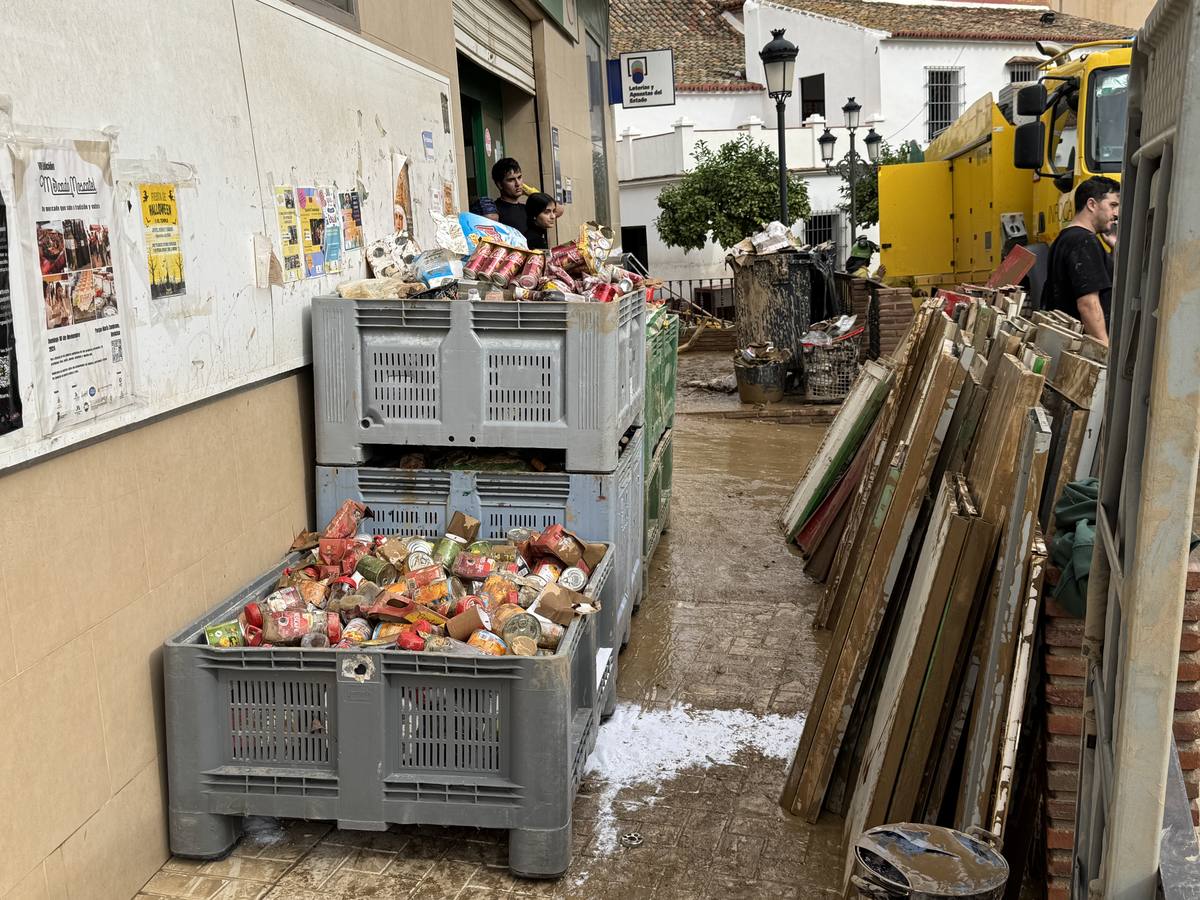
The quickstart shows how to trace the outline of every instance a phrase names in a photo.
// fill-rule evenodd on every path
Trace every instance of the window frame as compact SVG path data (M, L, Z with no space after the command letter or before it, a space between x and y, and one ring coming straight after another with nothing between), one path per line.
M807 76L802 76L799 80L799 90L800 116L801 122L807 121L810 115L819 115L822 120L826 119L827 111L827 93L825 87L825 72L820 72ZM805 113L805 103L815 103L814 99L806 100L804 96L804 81L821 78L820 105L820 111L807 115Z
M960 66L926 66L925 71L926 82L925 89L926 128L927 141L931 141L951 126L963 112L966 85L964 75L966 70ZM954 94L951 100L936 102L940 105L945 104L953 107L948 120L944 126L933 132L934 121L933 112L935 104L932 94L934 87L943 88L954 88ZM933 73L952 73L955 77L953 83L933 85Z
M1030 83L1038 81L1038 64L1034 63L1020 63L1007 65L1011 84L1022 83ZM1024 77L1020 78L1016 77L1019 73L1023 75L1027 73L1029 77Z
M361 13L360 0L345 0L352 10L348 12L329 0L286 0L291 4L336 25L356 33L361 33L360 17Z

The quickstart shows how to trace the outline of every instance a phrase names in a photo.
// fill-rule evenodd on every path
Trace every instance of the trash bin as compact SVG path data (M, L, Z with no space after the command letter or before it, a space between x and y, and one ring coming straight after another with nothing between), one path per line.
M855 865L852 881L859 897L874 900L891 900L895 898L921 898L925 900L998 900L1004 895L1009 873L1008 863L990 843L990 835L978 831L985 840L945 827L916 824L883 825L864 832L855 843Z
M797 369L802 366L803 356L802 339L810 326L814 266L811 253L798 251L783 251L759 256L749 256L744 264L734 268L734 294L736 339L738 347L770 343L779 348L792 351L788 369Z

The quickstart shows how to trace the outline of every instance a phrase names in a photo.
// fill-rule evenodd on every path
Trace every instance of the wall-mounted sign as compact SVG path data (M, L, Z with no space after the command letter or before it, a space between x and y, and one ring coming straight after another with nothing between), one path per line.
M622 106L626 108L641 108L675 105L674 57L672 49L659 49L620 54L619 61Z

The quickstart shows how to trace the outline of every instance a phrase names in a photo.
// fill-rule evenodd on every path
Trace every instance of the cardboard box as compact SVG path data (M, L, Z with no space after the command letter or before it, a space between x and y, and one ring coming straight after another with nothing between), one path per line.
M479 520L460 512L454 512L446 533L461 537L469 545L477 540L481 524Z

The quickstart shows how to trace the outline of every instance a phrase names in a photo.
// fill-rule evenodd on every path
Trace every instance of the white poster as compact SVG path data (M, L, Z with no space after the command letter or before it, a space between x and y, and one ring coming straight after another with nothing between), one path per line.
M114 274L113 249L118 245L114 213L109 141L56 139L43 141L19 140L11 144L18 205L23 221L10 223L10 232L18 235L23 256L27 302L35 308L42 338L35 380L43 398L43 433L50 434L65 426L89 420L129 403L131 392L125 301Z
M671 48L621 53L619 59L621 77L622 103L623 108L641 108L675 105L674 57Z

